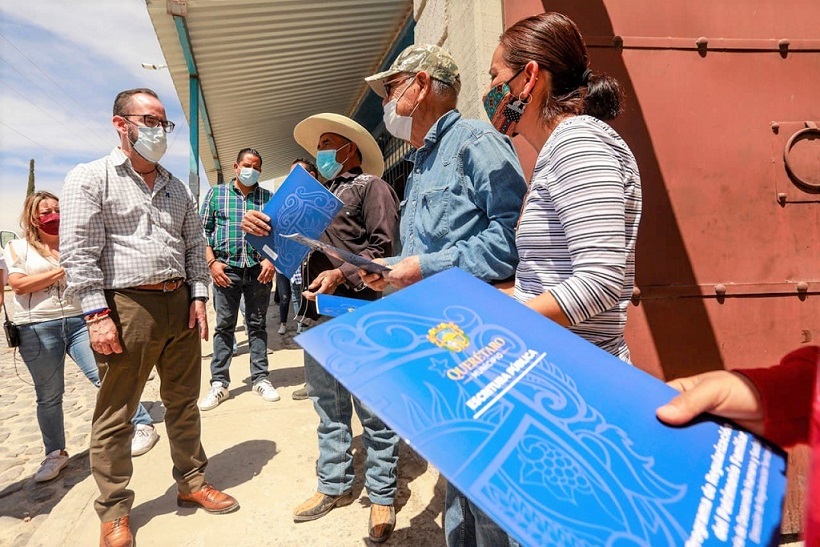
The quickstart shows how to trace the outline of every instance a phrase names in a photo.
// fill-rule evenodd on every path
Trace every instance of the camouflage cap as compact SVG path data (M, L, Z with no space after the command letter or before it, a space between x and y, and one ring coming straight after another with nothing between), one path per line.
M366 78L365 80L374 92L384 99L387 94L384 82L393 76L400 73L417 73L422 71L426 72L433 78L454 87L458 93L460 89L460 76L458 68L452 56L445 50L436 45L426 44L415 44L408 47L398 56L389 69Z

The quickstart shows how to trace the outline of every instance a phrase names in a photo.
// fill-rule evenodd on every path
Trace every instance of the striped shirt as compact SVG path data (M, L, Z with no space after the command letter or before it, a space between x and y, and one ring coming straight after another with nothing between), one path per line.
M629 362L629 351L623 336L628 306L634 285L635 247L641 211L641 185L636 161L629 147L610 126L594 117L584 115L567 118L557 126L539 153L516 236L516 243L520 259L516 272L515 299L524 302L549 291L571 322L570 330L625 361Z
M246 210L262 210L271 197L272 193L257 184L247 197L237 188L235 180L228 183L217 185L209 190L202 204L201 216L208 245L212 248L215 259L234 267L250 267L260 263L265 258L245 240L245 234L239 226Z
M68 283L66 297L78 299L84 312L107 307L103 289L118 289L157 283L176 278L183 278L191 286L191 297L207 297L210 277L205 261L205 240L195 201L187 186L160 165L152 191L133 168L129 159L118 147L110 155L87 164L81 164L70 171L66 177L61 204L60 240L61 264L66 270Z

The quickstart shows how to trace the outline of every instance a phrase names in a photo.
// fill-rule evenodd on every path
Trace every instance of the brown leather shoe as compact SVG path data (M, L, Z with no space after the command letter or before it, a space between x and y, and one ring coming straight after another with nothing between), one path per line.
M196 492L188 494L178 493L177 504L180 507L185 507L202 508L208 512L218 514L223 514L232 512L238 509L239 505L236 499L229 495L216 489L206 482L202 489Z
M328 513L335 507L339 507L349 505L354 501L352 491L348 491L338 496L332 496L317 492L310 498L295 508L293 514L293 518L295 522L311 521L322 517Z
M393 505L381 505L373 503L371 506L369 521L369 539L376 543L381 543L386 541L390 536L395 526L395 510Z
M131 547L133 544L133 536L130 529L129 520L129 516L124 516L111 521L101 522L100 547Z

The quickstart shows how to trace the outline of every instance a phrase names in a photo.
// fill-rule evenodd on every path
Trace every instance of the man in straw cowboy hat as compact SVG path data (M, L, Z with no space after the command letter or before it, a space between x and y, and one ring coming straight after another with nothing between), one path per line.
M365 485L371 504L369 536L373 542L383 542L390 536L395 524L394 500L397 486L398 436L319 365L309 354L305 353L305 368L308 393L320 418L318 429L319 457L317 464L318 480L317 492L294 510L293 519L298 522L319 519L334 508L352 503L354 474L351 447L352 437L350 423L354 407L363 426L363 441L366 451ZM392 188L380 178L384 170L382 153L373 137L358 123L342 115L326 113L310 116L294 128L294 139L316 157L318 170L327 181L326 186L344 203L344 207L321 237L322 241L372 259L393 255L398 216L398 199ZM315 252L308 257L303 273L304 295L311 302L319 292L374 301L381 294L365 286L354 266ZM267 216L250 210L243 219L242 228L252 234L268 234L270 229Z

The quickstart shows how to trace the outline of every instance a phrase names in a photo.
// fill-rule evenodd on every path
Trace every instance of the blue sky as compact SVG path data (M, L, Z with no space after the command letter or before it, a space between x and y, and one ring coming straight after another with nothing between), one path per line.
M111 122L113 99L119 91L136 87L149 87L157 92L165 105L168 118L176 123L176 129L169 137L169 148L161 163L186 183L188 176L188 126L167 70L145 70L140 63L165 64L164 59L148 15L144 0L39 0L32 2L1 2L0 7L0 229L20 232L18 219L25 196L30 158L35 160L36 188L61 195L65 175L73 166L107 155L119 142ZM200 170L202 194L208 186L204 171Z

